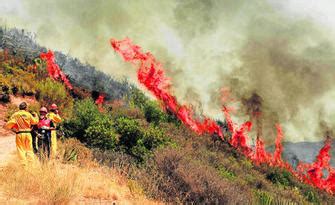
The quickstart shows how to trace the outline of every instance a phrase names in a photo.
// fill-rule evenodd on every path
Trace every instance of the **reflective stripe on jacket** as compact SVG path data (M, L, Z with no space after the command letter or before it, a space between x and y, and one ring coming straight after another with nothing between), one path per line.
M4 127L7 129L16 129L16 131L29 131L31 130L31 126L37 124L39 120L38 117L33 117L32 114L24 110L20 110L20 111L15 112L11 117L9 121L6 123Z

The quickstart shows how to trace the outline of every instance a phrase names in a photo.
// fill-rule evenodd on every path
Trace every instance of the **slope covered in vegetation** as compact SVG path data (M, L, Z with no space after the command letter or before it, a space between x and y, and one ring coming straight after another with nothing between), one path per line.
M59 104L61 115L66 118L61 127L65 134L65 138L75 138L81 141L92 153L92 158L100 164L111 168L128 178L131 187L142 190L148 197L166 202L178 203L243 204L268 204L335 203L335 198L331 195L300 182L287 171L262 165L257 166L238 152L228 143L221 140L217 135L195 134L182 124L173 114L163 112L158 103L149 99L140 91L132 86L128 86L126 94L112 98L103 105L96 105L92 97L92 91L90 87L82 88L70 78L75 86L73 90L69 90L60 82L55 81L49 78L45 69L47 64L36 57L31 60L24 58L25 52L22 56L8 52L4 46L4 50L0 54L0 85L2 89L0 96L3 103L9 102L8 95L36 96L37 104L30 105L30 109L38 110L40 106L45 106L55 102ZM81 152L69 146L67 151L61 152L59 158L66 161L77 161ZM230 134L222 123L221 127L225 134ZM13 108L8 111L8 116L17 108ZM61 69L67 70L60 65Z

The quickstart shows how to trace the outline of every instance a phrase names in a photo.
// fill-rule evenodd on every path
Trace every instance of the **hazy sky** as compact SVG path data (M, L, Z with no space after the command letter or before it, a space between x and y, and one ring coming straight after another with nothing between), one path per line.
M171 0L167 1L147 0L108 0L47 0L0 0L0 23L10 27L15 26L36 33L36 40L42 45L54 50L62 51L117 77L127 76L131 81L136 82L136 71L113 52L109 44L109 39L113 37L121 39L127 36L146 50L150 50L166 66L168 75L173 79L173 91L181 102L191 103L200 110L216 118L222 118L219 101L220 87L230 87L238 98L248 98L254 91L264 99L264 115L269 123L265 125L268 129L267 134L272 135L272 126L277 122L283 124L288 139L292 141L311 140L319 140L326 129L335 129L335 106L332 102L335 98L335 85L332 78L335 74L335 69L331 68L335 63L335 41L333 37L335 32L335 1L327 0L212 0L205 1L195 0ZM246 115L240 114L239 119L248 119ZM241 114L244 108L240 104ZM272 139L271 135L266 139Z

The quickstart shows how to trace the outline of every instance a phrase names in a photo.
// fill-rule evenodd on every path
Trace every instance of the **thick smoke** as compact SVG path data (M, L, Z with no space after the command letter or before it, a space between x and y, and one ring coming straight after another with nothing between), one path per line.
M266 0L257 0L252 2L244 0L210 0L206 1L190 0L158 1L154 0L132 1L125 0L69 1L65 0L51 1L34 0L21 2L17 0L0 9L0 16L7 25L26 28L31 31L36 32L39 43L55 50L60 50L96 66L105 72L121 77L125 75L136 81L135 72L116 55L110 49L108 41L111 37L121 39L127 36L146 50L150 50L169 69L167 74L173 79L173 90L181 101L192 103L201 112L208 113L215 118L221 118L219 94L221 87L229 87L238 103L239 119L255 119L249 114L253 106L249 103L255 95L259 96L261 115L262 138L274 141L274 123L282 123L287 137L290 141L318 140L331 131L335 125L335 107L331 103L335 98L335 88L331 82L335 73L334 64L334 42L329 32L317 26L307 19L300 19L282 11Z

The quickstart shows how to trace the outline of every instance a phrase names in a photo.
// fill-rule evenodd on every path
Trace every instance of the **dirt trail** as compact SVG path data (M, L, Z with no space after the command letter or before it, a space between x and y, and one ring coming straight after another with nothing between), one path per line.
M3 125L5 124L5 118L7 110L7 106L0 104L0 171L12 158L14 154L15 156L15 147L16 149L15 142L15 135L10 131L3 129ZM9 203L12 203L7 198L2 190L0 190L0 201L1 203L5 201ZM19 201L15 201L15 203L17 202Z
M11 159L15 152L15 135L10 131L3 129L3 125L5 124L5 118L7 110L8 109L7 106L0 104L0 168L6 165L7 162Z
M15 155L15 136L13 135L9 135L11 136L0 137L0 168L6 165L9 160Z

